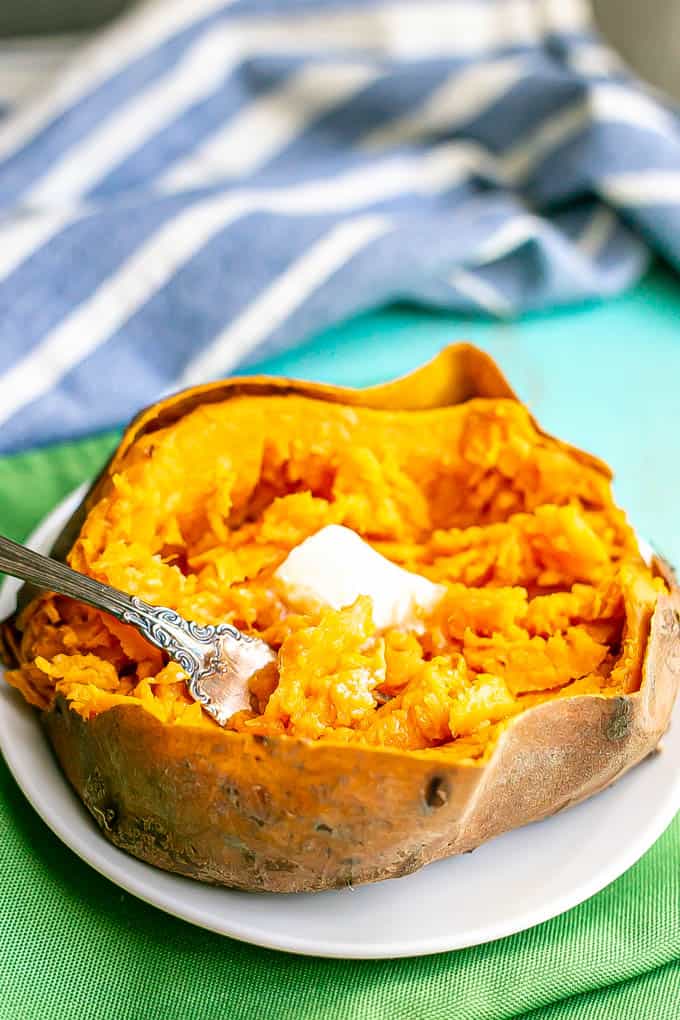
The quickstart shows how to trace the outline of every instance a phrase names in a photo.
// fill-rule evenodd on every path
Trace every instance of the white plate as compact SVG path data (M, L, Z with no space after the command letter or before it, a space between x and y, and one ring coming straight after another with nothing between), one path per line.
M160 871L121 852L106 841L67 784L49 748L36 715L17 693L0 683L0 747L22 791L45 822L81 858L122 888L167 912L210 930L258 945L310 955L346 958L385 958L422 955L470 946L507 936L558 915L593 895L628 869L660 836L680 808L680 702L676 705L674 734L665 739L665 750L634 769L612 787L584 803L550 819L500 837L470 854L436 863L411 876L357 888L323 893L290 895L251 894L212 887ZM45 520L28 544L45 551L81 496L76 492ZM0 598L0 619L11 610L17 585L8 582Z

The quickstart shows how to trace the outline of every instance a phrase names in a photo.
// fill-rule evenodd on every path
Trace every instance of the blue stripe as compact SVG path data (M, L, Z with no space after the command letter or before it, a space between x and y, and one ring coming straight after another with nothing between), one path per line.
M541 207L595 191L598 180L621 173L639 172L649 169L664 171L680 171L680 132L677 138L666 140L664 145L658 145L659 132L618 123L601 122L595 124L591 123L537 160L536 164L525 187L529 190L535 203ZM655 153L650 165L650 152Z
M27 191L45 172L49 166L65 155L67 151L139 93L162 78L176 65L192 44L209 29L219 23L223 16L219 11L189 25L189 26L128 64L53 119L12 155L0 163L0 204L7 204Z
M150 235L189 202L187 198L173 196L161 201L130 207L127 215L121 215L121 208L107 209L83 218L64 228L0 283L0 330L3 359L18 359L26 354L116 271Z
M319 160L337 160L345 169L368 161L365 154L354 147L368 132L421 106L450 73L450 61L434 60L426 62L418 61L399 67L386 67L384 76L369 85L358 94L313 122L270 162L266 171L276 174L294 175L303 180L318 175Z
M673 203L669 201L653 206L636 208L628 205L622 208L628 220L638 231L640 236L648 242L658 254L666 258L676 269L680 269L680 208L677 203Z
M486 111L466 127L466 134L488 147L492 152L502 152L517 145L521 145L523 139L529 137L546 122L585 98L588 86L586 82L577 80L558 65L552 64L540 55L528 61L524 77Z
M226 323L282 272L289 257L295 258L328 230L333 221L331 217L304 218L296 221L295 246L291 253L289 222L258 214L241 221L217 235L110 338L108 342L66 375L58 389L33 402L3 425L0 440L0 452L22 445L41 420L47 442L77 433L83 401L94 411L87 426L104 428L115 406L122 420L178 376L191 357L205 348ZM269 242L267 254L247 249L248 235L266 218ZM235 268L247 267L249 286L245 290ZM172 314L174 325L171 337L167 333L167 315ZM206 308L206 295L213 300Z
M599 264L594 264L574 248L560 230L558 217L556 226L546 221L536 240L527 241L519 251L508 255L494 263L476 269L475 273L503 296L511 307L517 310L517 295L522 293L522 307L531 310L540 310L569 302L576 302L604 297L608 290L604 283ZM646 268L646 263L642 261L639 243L633 238L629 243L622 234L621 239L619 272L628 285Z
M109 197L117 192L145 186L157 179L175 163L195 150L248 102L279 87L286 77L302 65L300 60L259 60L246 61L227 76L224 82L208 97L191 105L162 130L154 135L102 178L89 192L88 199L95 200Z

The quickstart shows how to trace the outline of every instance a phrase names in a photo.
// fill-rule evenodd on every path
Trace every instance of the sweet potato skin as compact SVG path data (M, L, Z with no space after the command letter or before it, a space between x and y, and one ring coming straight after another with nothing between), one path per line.
M306 741L288 736L260 737L250 734L162 724L140 707L117 706L85 721L60 697L44 716L45 728L64 772L110 842L155 866L204 881L243 889L277 892L312 891L403 876L434 860L470 850L500 833L550 815L599 791L654 750L667 727L680 680L680 593L669 578L671 594L660 596L651 623L640 690L617 698L592 695L552 700L513 718L484 766L452 763L445 751L404 752L361 745ZM126 450L139 436L167 426L200 404L248 393L294 393L357 406L406 409L445 406L476 396L515 397L491 358L467 344L448 347L432 362L402 380L364 391L266 378L235 379L196 388L163 401L137 416L110 462L58 540L53 552L63 558L74 542L89 507L94 504ZM12 660L16 646L16 618L5 629L6 656ZM570 449L580 460L609 476L609 468L591 455Z
M505 831L545 817L598 792L655 749L666 728L680 677L680 598L676 594L661 597L653 618L641 690L623 697L582 696L547 702L515 718L502 736L486 766L452 764L442 752L408 752L215 730L207 739L205 729L163 725L140 707L118 706L85 721L60 698L44 718L47 733L69 780L111 843L155 866L204 881L247 890L299 893L404 876L437 859L468 851Z

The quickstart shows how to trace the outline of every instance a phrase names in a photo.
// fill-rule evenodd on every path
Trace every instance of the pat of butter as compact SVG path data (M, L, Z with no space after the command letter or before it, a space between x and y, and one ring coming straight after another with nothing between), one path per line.
M422 629L422 616L432 611L446 590L423 577L407 571L383 557L351 529L337 525L328 525L293 549L274 574L284 589L286 598L293 607L303 610L311 605L340 609L350 605L362 594L372 599L374 625L380 630L395 627L410 629Z

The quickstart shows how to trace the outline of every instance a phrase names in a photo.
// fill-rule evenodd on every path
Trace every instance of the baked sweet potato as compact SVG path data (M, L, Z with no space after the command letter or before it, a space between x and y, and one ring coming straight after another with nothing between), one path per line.
M234 379L190 389L144 411L127 430L115 455L54 547L74 568L203 623L225 620L266 639L279 651L276 668L253 679L250 706L221 730L187 694L182 671L132 630L96 611L62 597L24 590L21 610L3 628L9 680L42 711L47 733L66 775L110 841L154 865L202 880L250 890L306 891L402 876L438 858L466 851L507 830L544 817L598 792L652 751L667 727L680 676L680 596L670 572L644 563L635 535L612 500L609 470L599 460L542 433L489 357L468 345L455 345L409 377L361 391L264 377ZM366 597L341 610L294 611L277 587L273 573L292 548L330 522L350 527L390 560L443 585L446 593L418 630L376 630Z

